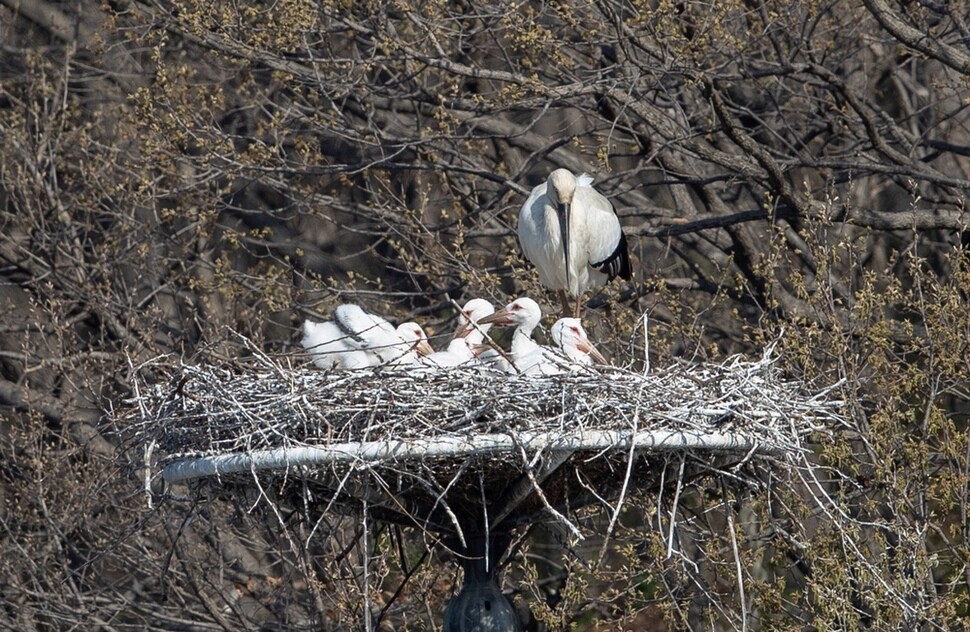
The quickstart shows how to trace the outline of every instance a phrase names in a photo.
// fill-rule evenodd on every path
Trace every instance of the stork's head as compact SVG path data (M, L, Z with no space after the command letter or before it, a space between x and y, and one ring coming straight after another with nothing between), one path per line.
M459 315L459 323L456 337L464 337L476 330L472 323L478 323L480 319L487 317L495 312L494 306L485 299L475 298L465 303ZM488 324L479 328L479 331L484 332L488 330Z
M578 318L562 318L553 325L551 332L554 341L571 359L585 363L592 361L602 364L607 364L607 360L594 346Z
M575 193L577 182L576 176L566 169L556 169L548 175L547 186L547 195L554 206L559 210L560 206L567 209L572 204Z
M511 302L504 308L478 321L479 324L494 324L498 326L519 326L530 330L538 324L541 318L541 309L535 301L527 297L521 297Z
M414 322L407 322L400 325L396 328L398 334L401 339L410 345L413 350L420 356L426 356L433 352L433 350L428 341L426 333L420 325Z

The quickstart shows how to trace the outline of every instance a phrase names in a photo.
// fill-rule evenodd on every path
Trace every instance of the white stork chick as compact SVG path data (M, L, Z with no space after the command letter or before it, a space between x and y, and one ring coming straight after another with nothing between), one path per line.
M317 366L323 369L353 369L387 365L406 365L415 363L419 355L426 355L431 352L425 333L418 323L410 322L404 323L395 328L384 319L366 312L356 305L346 304L335 309L333 321L318 323L308 320L304 324L304 334L301 343Z
M479 320L494 313L494 306L486 300L477 298L468 300L459 313L459 322L454 337L445 350L433 353L422 359L422 364L438 367L451 367L464 365L475 362L478 350L490 325L476 326Z
M516 369L522 372L521 361L540 347L530 336L541 320L541 308L532 298L522 297L511 302L504 308L480 320L478 324L493 324L497 326L515 326L510 347L510 356L514 367L510 367L513 373Z
M460 316L460 321L465 323L464 329L459 328L460 334L464 336L475 357L476 363L481 366L505 372L513 372L514 370L504 356L489 343L484 344L486 333L492 325L488 323L480 323L482 319L489 317L495 312L494 306L489 302L483 299L472 299L466 303Z
M408 321L397 326L395 330L401 341L397 350L402 351L402 344L404 349L402 353L390 359L387 364L391 366L409 366L417 364L421 358L426 356L433 352L425 332L419 324L412 321Z
M325 370L337 368L357 368L370 366L371 358L366 352L355 349L346 343L346 335L332 322L317 322L306 320L303 326L304 333L301 343L308 353L316 366Z
M562 318L553 325L551 332L553 341L574 364L591 365L594 361L600 364L607 364L607 359L595 348L578 318Z
M579 320L575 318L562 318L554 324L551 330L551 337L558 347L538 346L526 354L515 359L515 365L524 375L558 375L585 365L591 365L594 360L605 364L605 359L591 343Z
M415 363L419 355L426 355L431 352L425 333L417 323L409 322L394 328L387 320L365 311L356 304L344 304L337 307L334 312L334 322L346 336L345 341L352 347L370 353L373 361L369 366L393 365L407 365Z
M489 324L479 325L480 320L494 314L495 310L493 305L485 299L475 298L466 302L459 314L459 324L454 336L463 338L476 345L481 343L490 326Z
M592 187L592 177L584 173L578 177L567 169L558 169L550 173L546 182L536 186L521 208L518 225L518 237L526 258L536 266L541 284L550 290L558 291L563 307L563 315L579 316L583 295L587 290L601 287L617 276L627 280L631 279L631 269L627 244L617 216L610 201ZM567 294L577 300L571 310Z

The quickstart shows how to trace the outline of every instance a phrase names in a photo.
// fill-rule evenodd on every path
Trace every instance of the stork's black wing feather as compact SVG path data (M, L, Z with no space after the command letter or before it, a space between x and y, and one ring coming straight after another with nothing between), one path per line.
M608 275L609 280L618 276L625 280L631 280L632 276L632 272L627 243L624 233L621 231L619 240L615 249L604 261L590 263L591 266Z

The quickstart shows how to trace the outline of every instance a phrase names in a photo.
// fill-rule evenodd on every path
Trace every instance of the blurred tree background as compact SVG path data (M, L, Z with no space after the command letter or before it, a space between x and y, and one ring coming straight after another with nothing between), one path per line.
M131 373L149 359L217 363L243 354L237 332L272 354L307 364L297 342L303 318L324 320L336 304L351 300L391 319L422 321L439 347L452 326L451 300L482 296L499 304L524 293L556 308L518 252L514 221L528 191L557 166L590 173L619 210L635 260L634 283L615 283L586 310L587 329L616 364L637 366L644 356L641 316L646 315L651 365L753 354L778 337L783 371L817 386L841 382L848 421L814 445L817 479L764 485L745 498L699 484L685 488L681 519L710 526L681 541L682 557L666 559L659 499L642 497L623 518L609 563L593 571L536 540L510 562L508 586L531 611L528 629L964 629L970 606L970 210L970 8L965 2L814 2L523 1L259 2L139 0L0 0L0 625L8 629L361 629L361 547L369 547L378 629L434 629L456 578L428 544L390 526L363 541L354 517L332 517L322 524L266 519L248 504L175 498L150 509L111 418L132 393ZM740 547L741 575L736 574L732 542Z

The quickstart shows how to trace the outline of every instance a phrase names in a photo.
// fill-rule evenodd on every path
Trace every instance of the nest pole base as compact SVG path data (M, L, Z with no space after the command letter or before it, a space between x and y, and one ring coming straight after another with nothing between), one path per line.
M496 580L497 563L511 542L511 536L507 533L474 534L466 538L467 548L454 541L453 549L459 553L458 561L464 571L464 583L461 590L449 601L444 614L444 632L522 632L522 624L517 611L509 598L503 594Z

